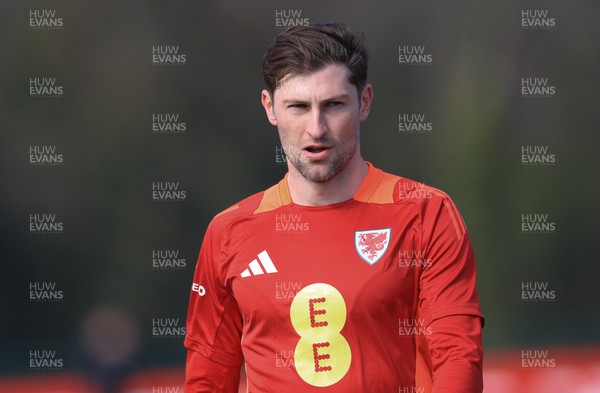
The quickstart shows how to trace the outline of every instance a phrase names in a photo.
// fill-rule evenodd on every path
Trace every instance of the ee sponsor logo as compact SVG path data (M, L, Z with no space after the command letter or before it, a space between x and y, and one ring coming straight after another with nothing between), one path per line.
M346 374L349 369L352 356L350 347L344 336L340 333L346 322L347 310L343 296L337 289L327 283L317 283L306 286L298 292L292 302L290 309L290 316L293 327L300 337L294 351L294 363L296 370L301 378L310 385L321 387L330 386L340 381Z
M200 295L198 296L203 296L206 294L206 290L203 286L193 282L192 289L193 292L196 292Z

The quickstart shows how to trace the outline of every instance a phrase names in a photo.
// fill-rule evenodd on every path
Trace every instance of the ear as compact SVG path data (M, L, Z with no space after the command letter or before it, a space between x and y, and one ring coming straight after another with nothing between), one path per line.
M370 109L373 98L373 88L371 84L367 83L363 89L360 99L360 103L359 118L362 123L367 119L370 112Z
M261 93L261 102L265 110L267 117L269 121L273 126L277 126L277 121L274 112L274 103L272 98L268 91L264 88Z

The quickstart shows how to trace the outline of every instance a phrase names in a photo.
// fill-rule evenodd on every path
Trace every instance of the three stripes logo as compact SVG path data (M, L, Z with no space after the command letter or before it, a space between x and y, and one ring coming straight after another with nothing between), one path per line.
M261 275L267 273L267 274L274 273L278 272L276 268L266 250L259 253L257 259L252 260L249 264L247 269L246 269L241 273L241 277L244 278L252 276Z

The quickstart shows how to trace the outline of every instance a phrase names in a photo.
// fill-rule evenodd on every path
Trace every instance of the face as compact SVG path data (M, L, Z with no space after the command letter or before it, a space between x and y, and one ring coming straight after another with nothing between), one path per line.
M372 85L366 85L359 97L355 86L348 81L345 65L334 64L307 75L291 75L278 82L273 98L265 89L262 93L262 102L270 122L277 127L283 148L288 159L290 171L295 170L308 180L314 182L327 182L339 174L354 157L360 156L359 145L359 126L368 116L372 95Z

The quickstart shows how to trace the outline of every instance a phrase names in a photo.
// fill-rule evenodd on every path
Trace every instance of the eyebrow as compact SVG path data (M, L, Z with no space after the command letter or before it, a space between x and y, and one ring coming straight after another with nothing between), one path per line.
M346 99L350 97L349 94L343 93L344 94L337 95L321 100L320 103L341 100ZM295 103L293 104L302 103L309 103L310 101L311 100L295 99L286 99L282 101L282 104L286 104Z

